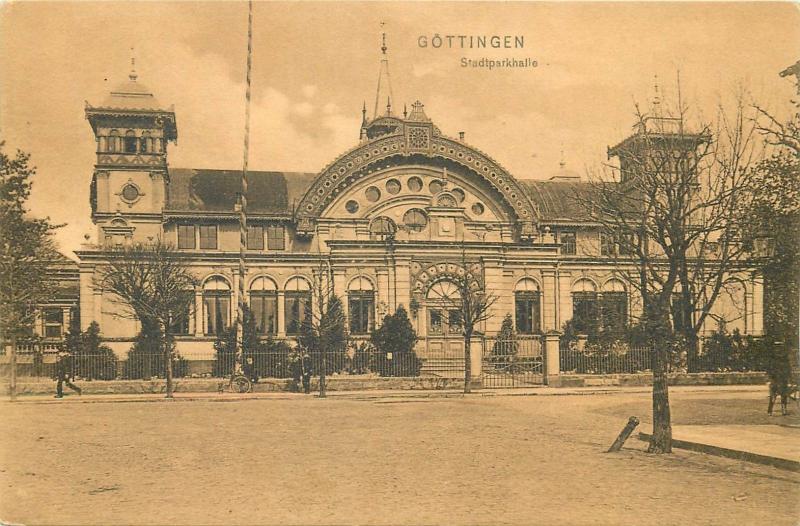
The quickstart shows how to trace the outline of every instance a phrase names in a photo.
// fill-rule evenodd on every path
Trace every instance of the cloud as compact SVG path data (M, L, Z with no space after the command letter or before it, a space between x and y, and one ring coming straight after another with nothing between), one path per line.
M304 85L301 90L303 95L307 98L313 98L317 92L318 90L317 86L313 85Z

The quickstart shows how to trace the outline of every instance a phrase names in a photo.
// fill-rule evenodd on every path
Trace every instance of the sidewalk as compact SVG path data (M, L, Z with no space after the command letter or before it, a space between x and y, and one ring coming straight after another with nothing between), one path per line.
M328 391L327 397L334 399L364 400L399 399L426 399L472 397L519 396L567 396L648 393L652 392L651 387L615 387L607 386L564 388L542 387L515 389L477 389L467 396L459 390L393 390L333 391ZM56 399L51 395L19 395L15 403L52 403L56 404L73 403L146 402L169 402L162 393L122 394L92 394L80 396L67 392L64 399ZM175 392L172 401L208 401L223 402L247 400L284 400L317 397L316 392L309 395L282 391L273 392L239 393L221 392ZM724 386L670 386L670 392L690 393L703 392L713 393L734 392L763 392L765 387L756 385L728 385ZM8 397L3 397L1 401L9 402Z
M779 420L776 424L764 425L673 425L673 447L772 466L793 471L800 471L800 427L779 425ZM642 432L638 435L641 440L649 440L651 434ZM652 424L644 424L645 429Z

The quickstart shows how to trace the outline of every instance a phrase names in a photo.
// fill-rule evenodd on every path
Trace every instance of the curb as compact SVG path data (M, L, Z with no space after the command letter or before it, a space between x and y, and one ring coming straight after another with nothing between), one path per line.
M604 388L551 388L544 387L523 391L511 389L487 389L477 390L468 395L458 390L374 391L328 391L327 398L367 401L416 398L422 399L469 398L517 397L585 396L651 393L650 387ZM205 401L210 402L229 402L251 400L292 400L313 398L318 399L314 394L307 396L299 393L277 391L275 392L251 393L246 394L209 392L205 393L176 392L174 398L168 399L161 393L148 393L123 395L105 394L90 394L83 396L67 395L67 398L56 400L48 396L38 395L19 395L14 403L62 404L67 403L112 403ZM688 392L714 392L714 388L691 386L683 386L679 391ZM726 392L749 392L755 390L750 386L743 386L739 389L729 385ZM0 403L11 402L6 398L0 399Z
M770 466L785 470L796 472L800 472L800 462L783 458L763 455L745 451L737 450L695 442L673 439L672 446L678 448L718 456ZM652 435L644 432L640 432L638 438L643 441L649 441Z

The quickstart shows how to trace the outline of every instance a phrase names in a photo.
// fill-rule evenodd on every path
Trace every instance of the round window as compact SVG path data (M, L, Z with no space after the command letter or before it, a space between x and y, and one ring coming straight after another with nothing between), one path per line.
M131 202L136 201L140 196L139 189L135 185L131 184L126 184L123 188L121 194L122 198L126 201Z
M465 199L466 196L464 191L460 188L456 188L451 191L452 194L456 199L458 203L462 203Z
M421 178L415 176L411 176L408 180L407 184L410 191L414 192L418 192L422 189L423 185Z
M473 213L474 214L479 216L483 214L485 210L483 205L480 203L478 203L477 202L472 205L471 209Z
M357 212L359 209L359 205L357 201L353 200L350 200L346 202L345 207L347 211L348 212L352 214Z
M404 214L403 219L404 225L412 232L420 232L427 226L428 220L425 212L419 209L410 209Z
M401 189L401 182L396 179L390 179L386 184L386 189L388 193L393 195L399 193Z
M375 202L379 200L381 196L380 190L376 186L372 186L366 189L365 195L368 201Z
M429 182L429 189L432 194L436 194L442 191L443 187L441 181L436 180Z

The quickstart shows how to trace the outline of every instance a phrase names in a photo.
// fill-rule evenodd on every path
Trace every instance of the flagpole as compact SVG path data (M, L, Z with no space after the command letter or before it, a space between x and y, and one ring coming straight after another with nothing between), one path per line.
M243 358L244 314L246 302L245 293L246 289L245 285L246 273L245 259L247 243L247 203L250 124L251 81L252 59L252 32L253 10L252 0L248 0L247 62L246 74L245 120L244 135L243 165L241 179L241 191L239 203L239 225L240 235L238 273L238 287L236 329L236 351L234 369L234 375L241 375L243 371Z

